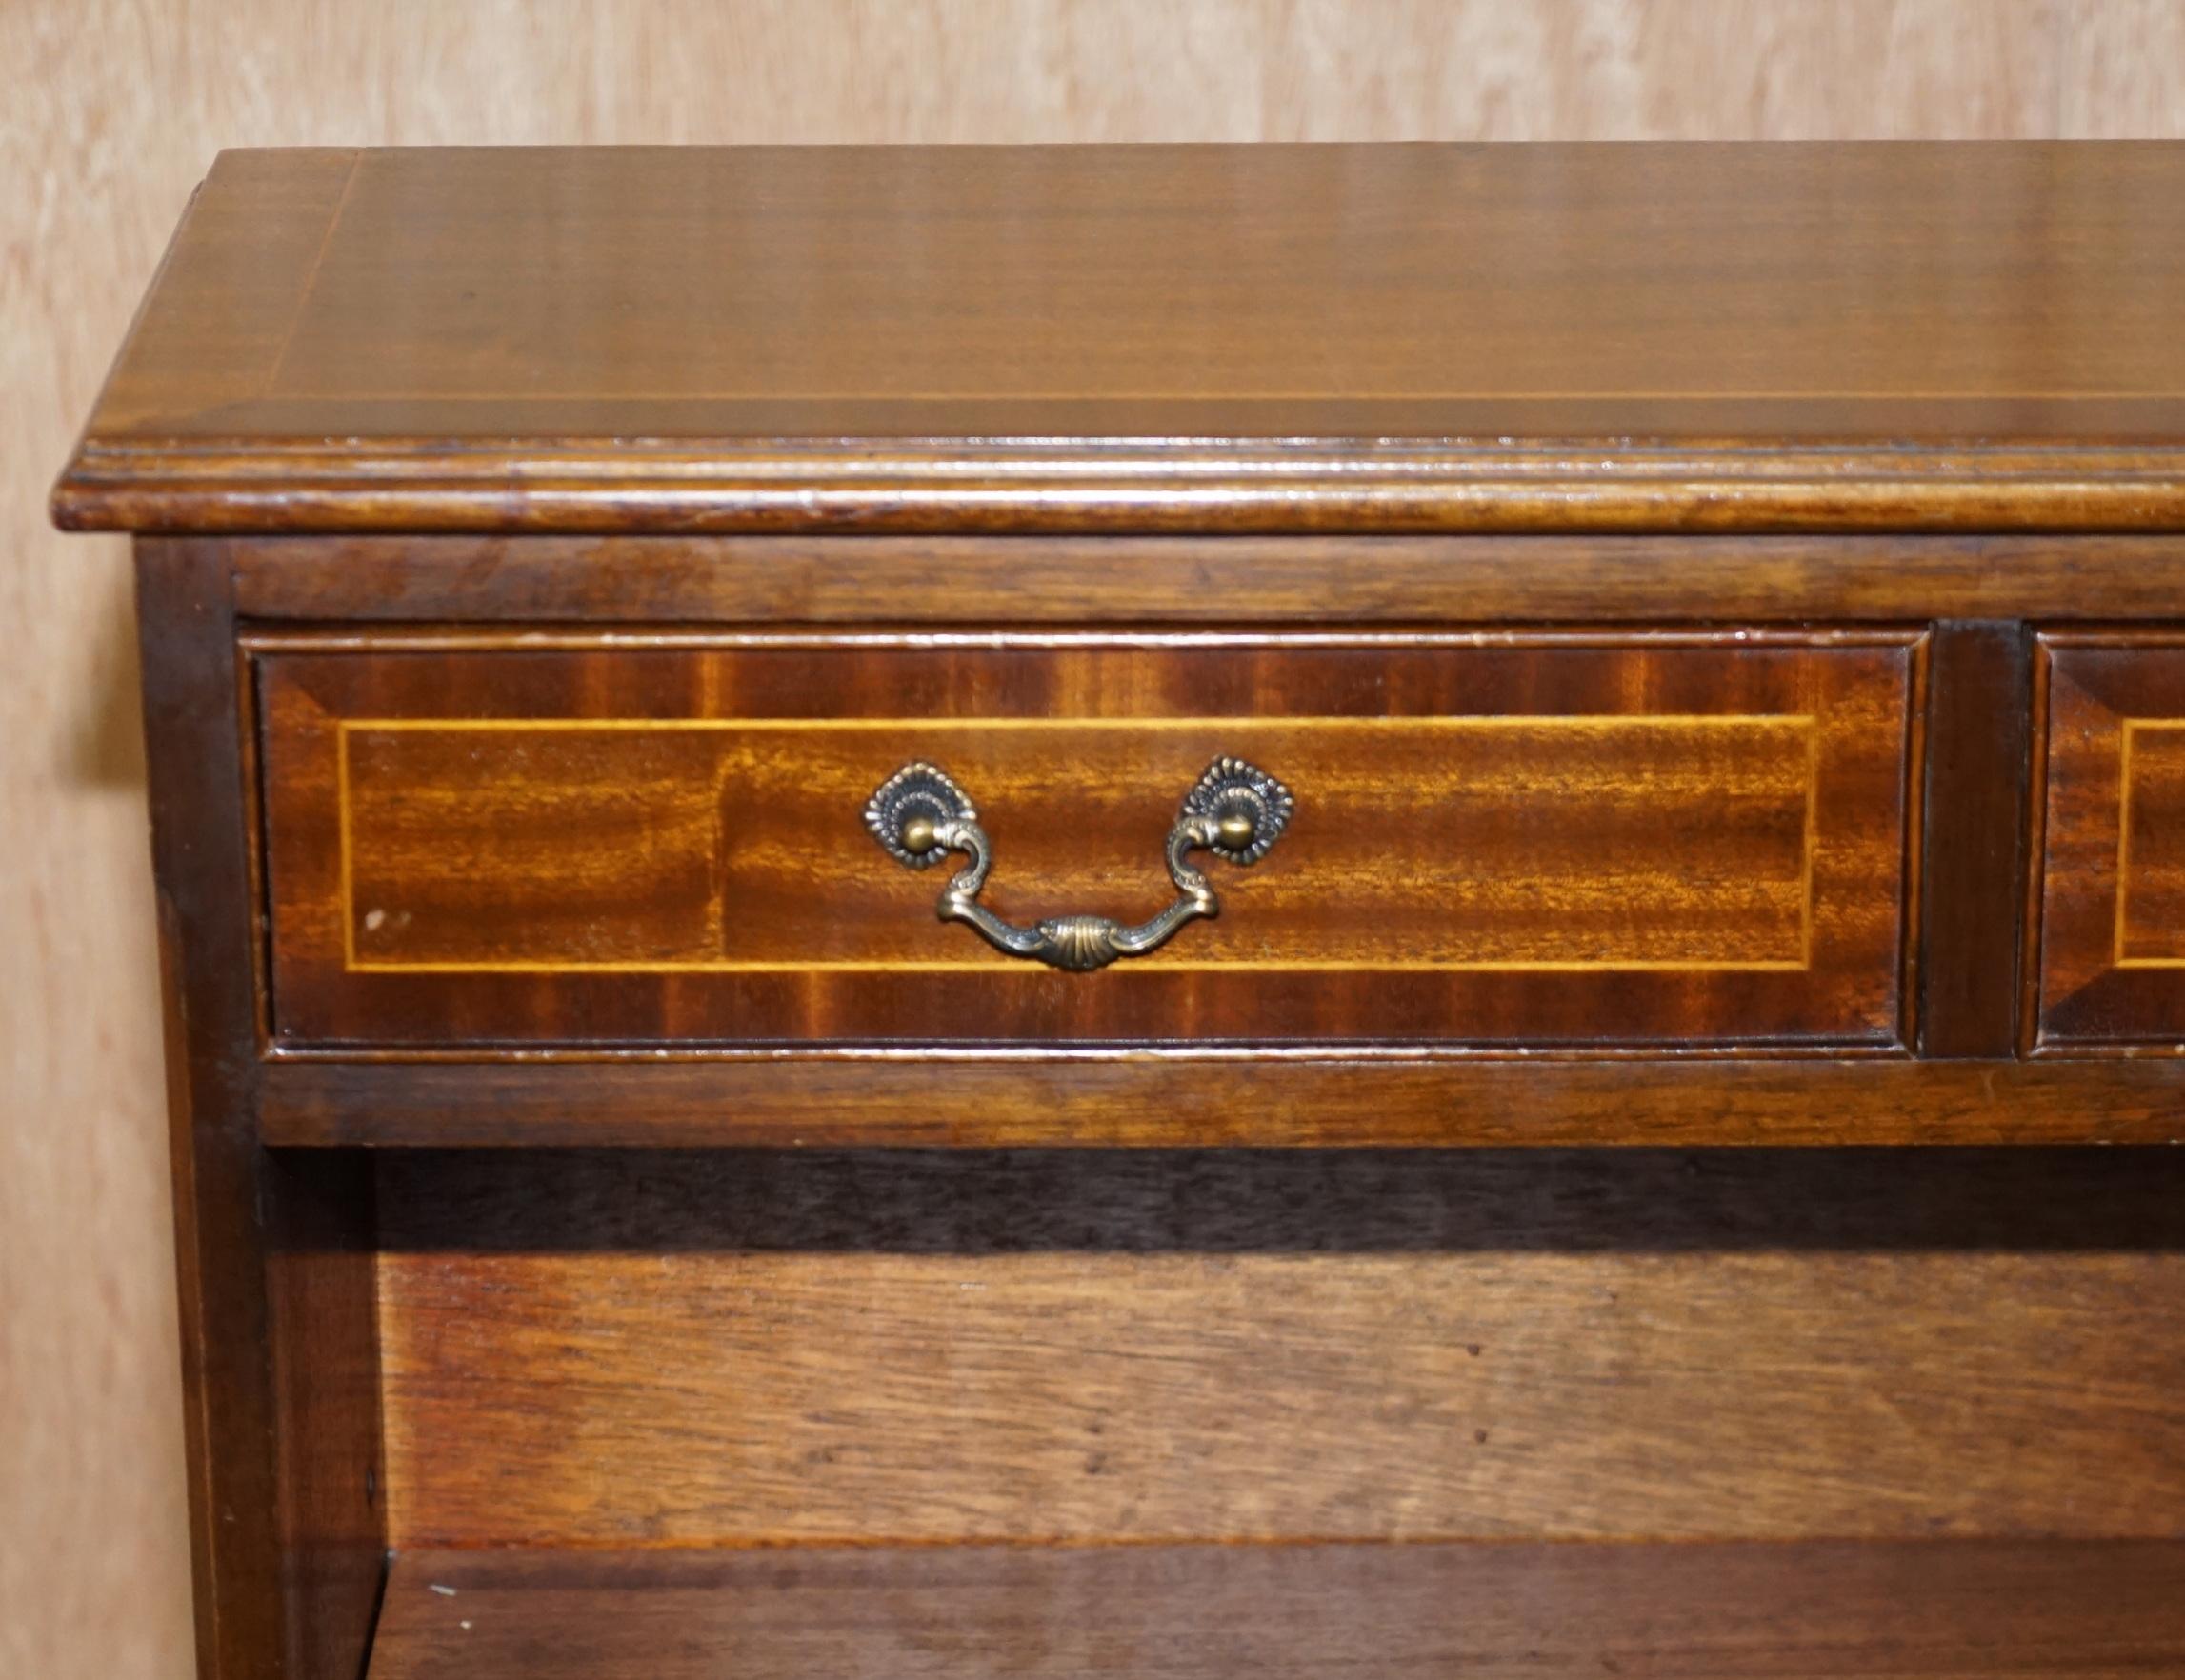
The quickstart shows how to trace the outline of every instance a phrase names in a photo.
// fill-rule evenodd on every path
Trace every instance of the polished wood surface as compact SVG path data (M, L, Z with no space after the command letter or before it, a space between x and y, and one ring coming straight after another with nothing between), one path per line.
M2160 633L2028 626L2088 576L2067 617L2158 613L2180 494L2160 148L2095 152L1691 154L1714 209L1683 218L1667 153L1455 153L786 155L754 197L741 157L683 155L719 212L672 253L636 158L231 158L205 193L58 504L64 518L283 535L145 543L146 650L170 920L207 1653L222 1675L336 1676L403 1658L406 1598L370 1629L388 1548L871 1542L1844 1538L1878 1582L1895 1539L2178 1536L2177 1170L2168 1155L1746 1156L1726 1197L1692 1156L1540 1153L1542 1144L2174 1141L2182 1060L2011 1058L2021 1037L2172 1007L2158 992L2050 990L2048 893L2090 850L2081 659L2168 657ZM931 916L934 882L888 864L854 821L865 793L905 757L938 758L971 786L997 843L993 907L1019 921L1080 907L1137 915L1179 790L1217 751L1264 759L1305 802L1287 842L1189 942L1092 980L1011 965ZM2118 730L2114 967L2162 967L2171 779L2151 718L2102 693ZM1168 314L1099 262L1151 202L1184 223ZM556 196L637 216L614 268L522 231ZM1481 204L1522 288L1453 260L1450 228L1389 207ZM2013 1649L2098 1652L2060 1585ZM1189 530L1193 541L989 549L996 532ZM1717 280L1724 215L1783 234ZM1252 570L1229 547L1293 530L1219 606L1167 607ZM888 231L906 207L951 227L922 267ZM1824 343L1735 304L1754 287L1833 328ZM893 547L708 534L856 524ZM2068 186L2036 260L1997 239ZM1654 532L1732 532L1689 577ZM1536 213L1545 192L1598 235L1583 258ZM880 1141L951 1147L927 1156L812 1153ZM722 270L722 229L764 247Z
M1918 1049L1930 1057L2009 1057L2015 1050L2028 815L2026 793L2031 730L2031 639L2023 625L2007 621L1944 621L1934 630L1929 666L1929 713L1925 740Z
M611 626L782 623L799 625L1304 625L1393 626L1615 622L1736 624L2185 618L2185 535L2034 537L1960 534L1711 538L1678 536L1080 537L265 537L231 541L239 606L255 620L308 623L511 622Z
M208 1676L282 1675L288 1680L349 1680L366 1650L382 1583L386 1542L380 1482L381 1417L371 1179L360 1159L336 1153L277 1162L260 1146L255 1111L259 1007L250 947L256 885L246 830L251 774L230 576L217 545L156 540L139 547L138 581L146 731L157 746L149 763L170 1091L199 1670Z
M482 650L423 638L260 652L276 1031L283 1044L699 1042L1439 1041L1493 1044L1899 1043L1914 636L1710 633L1656 636L937 638L536 645ZM997 860L983 901L1016 923L1085 909L1139 921L1174 897L1160 852L1181 797L1218 754L1247 756L1293 787L1299 813L1272 853L1249 870L1208 864L1226 908L1152 954L1088 976L1012 959L932 914L943 871L908 871L875 846L858 819L868 795L906 761L940 763L975 799Z
M2185 1664L2185 1549L2174 1544L1934 1543L1594 1547L1346 1546L709 1551L422 1551L397 1561L370 1680L801 1680L820 1672L845 1680L1081 1680L1095 1675L1167 1680L1311 1680L1353 1670L1407 1680L1473 1672L1573 1680L2132 1680Z
M390 1523L393 1545L672 1544L837 1539L2077 1535L2185 1533L2185 1353L2174 1330L2185 1298L2185 1155L2126 1152L1418 1153L387 1153L379 1186Z
M2185 516L2185 370L2174 302L2185 280L2185 148L2147 146L857 149L231 151L197 198L55 499L60 518L78 526L215 530L1314 529L2167 528Z
M2032 1049L2057 1053L2110 1050L2175 1054L2185 1038L2185 642L2165 631L2046 635L2040 646L2045 711L2041 770L2037 1016L2032 1024Z
M2059 1062L1559 1050L1336 1052L1133 1046L1063 1050L835 1049L728 1050L654 1045L482 1058L477 1049L285 1055L264 1069L257 1110L268 1142L292 1147L812 1146L1161 1148L1216 1145L1243 1147L1737 1146L2159 1144L2185 1142L2185 1060L2134 1058L2093 1067Z

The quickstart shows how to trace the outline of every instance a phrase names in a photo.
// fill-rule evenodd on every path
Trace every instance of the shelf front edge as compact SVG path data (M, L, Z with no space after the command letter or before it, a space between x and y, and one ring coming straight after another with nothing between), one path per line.
M929 1058L887 1052L869 1056L804 1055L476 1061L276 1059L262 1070L261 1136L272 1146L517 1147L902 1147L906 1148L1614 1147L2174 1144L2185 1140L2185 1059L1924 1063L1901 1058L1474 1059L1401 1060L1177 1056Z
M1552 442L1341 440L735 440L712 443L628 440L173 440L86 443L54 488L51 515L63 529L225 534L386 530L529 533L953 532L1019 534L1221 532L1368 534L1577 532L2135 531L2185 530L2185 445L1638 443L1621 438Z

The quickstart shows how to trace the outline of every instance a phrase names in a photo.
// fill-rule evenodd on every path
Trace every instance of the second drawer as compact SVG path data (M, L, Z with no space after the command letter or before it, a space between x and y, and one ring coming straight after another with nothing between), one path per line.
M292 1046L1300 1043L1507 1047L1891 1047L1901 1043L1916 634L1693 633L1638 635L649 638L493 646L459 637L270 643L256 649L275 1040ZM1036 951L1017 957L935 908L967 857L950 817L975 818L992 865L973 902ZM1114 955L1107 917L1158 945L1083 972L1050 965ZM1193 899L1190 870L1201 871L1220 913L1159 919ZM1165 857L1194 788L1204 830Z

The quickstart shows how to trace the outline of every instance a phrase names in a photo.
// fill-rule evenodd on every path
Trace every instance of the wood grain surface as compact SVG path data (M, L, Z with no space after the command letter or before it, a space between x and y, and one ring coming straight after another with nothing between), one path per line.
M847 1680L1079 1680L1097 1675L1166 1680L1310 1680L1353 1670L1407 1680L1473 1672L1567 1680L2126 1680L2185 1663L2185 1549L2172 1543L1934 1543L1593 1548L1346 1546L801 1550L794 1552L412 1552L397 1562L371 1680L709 1680L729 1671L754 1680L798 1680L819 1671Z
M320 653L306 640L260 655L276 1039L287 1045L645 1042L1447 1042L1549 1046L1899 1044L1916 635L1736 632L1640 636L1126 637L692 641L440 650L428 636ZM945 872L907 870L874 845L858 818L868 796L905 763L936 762L972 794L997 861L981 901L1016 924L1080 910L1142 921L1176 895L1158 859L1183 793L1222 754L1247 757L1293 788L1298 812L1272 852L1248 870L1207 861L1225 910L1144 957L1081 975L1011 958L932 914Z
M2055 1060L1918 1060L1892 1054L1663 1054L1614 1050L1396 1049L1393 1050L1214 1047L902 1050L882 1046L731 1049L638 1044L482 1058L477 1049L283 1054L263 1070L259 1126L271 1144L299 1147L1036 1147L1100 1148L1234 1147L1752 1146L2159 1144L2185 1142L2185 1059L2134 1056L2093 1067Z
M380 1426L371 1176L355 1156L277 1159L261 1147L254 1121L258 1002L251 952L254 865L248 838L251 743L245 730L230 573L215 543L155 540L139 551L138 598L146 733L162 747L148 764L174 1161L173 1182L199 1667L207 1677L279 1673L287 1680L350 1680L367 1646L384 1575L386 1538L379 1490Z
M2031 635L2019 622L1944 621L1935 625L1931 637L1921 810L1925 852L1920 872L1918 1049L1929 1057L2005 1057L2015 1050L2032 730Z
M179 1680L191 1647L157 986L125 550L119 539L63 539L47 527L46 496L190 191L218 148L229 145L971 140L2135 136L2185 133L2185 5L2170 0L1867 0L1822 8L1726 0L1569 0L1539 6L1226 0L1190 10L1122 0L871 7L845 0L724 6L683 0L538 8L505 0L457 8L409 0L333 12L257 0L206 9L165 0L29 0L0 9L0 55L14 70L1 130L0 521L10 550L0 580L12 675L0 689L1 1038L10 1073L0 1102L0 1670L61 1680ZM1984 590L2009 574L1975 565L1964 574Z
M1623 435L1868 437L2025 435L2062 445L2127 430L2167 436L2185 376L2168 309L2185 241L2165 214L2181 171L2175 148L2002 142L1995 145L1471 146L602 148L230 150L213 165L86 432L99 450L205 438L242 457L256 438L615 440L634 455L648 439L1012 436L1154 439Z
M1183 1152L1179 1154L409 1154L382 1158L382 1293L391 1531L398 1544L689 1544L791 1539L2082 1535L2185 1536L2185 1362L2173 1328L2185 1300L2185 1156L2158 1153L1486 1154Z
M2067 621L2185 617L2185 535L1930 535L1694 538L1677 536L1097 538L892 537L586 538L393 537L238 538L230 543L241 609L257 621L401 625L438 616L461 623L860 626L912 621L945 626L1348 625L1645 623L1914 622L1934 617Z
M2046 635L2038 647L2044 708L2039 789L2038 1014L2028 1026L2034 1050L2051 1054L2117 1050L2175 1055L2185 1010L2185 646L2171 631Z
M2172 302L2185 283L2184 147L2025 145L1574 146L264 150L224 152L190 209L53 501L57 519L78 529L234 530L1198 530L2175 529L2185 517L2185 369Z

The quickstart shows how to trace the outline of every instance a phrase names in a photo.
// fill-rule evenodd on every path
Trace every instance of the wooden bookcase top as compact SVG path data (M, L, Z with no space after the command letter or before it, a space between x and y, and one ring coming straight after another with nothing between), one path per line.
M221 155L193 204L54 499L65 525L146 530L1253 530L2160 528L2185 515L2185 144L244 150Z

